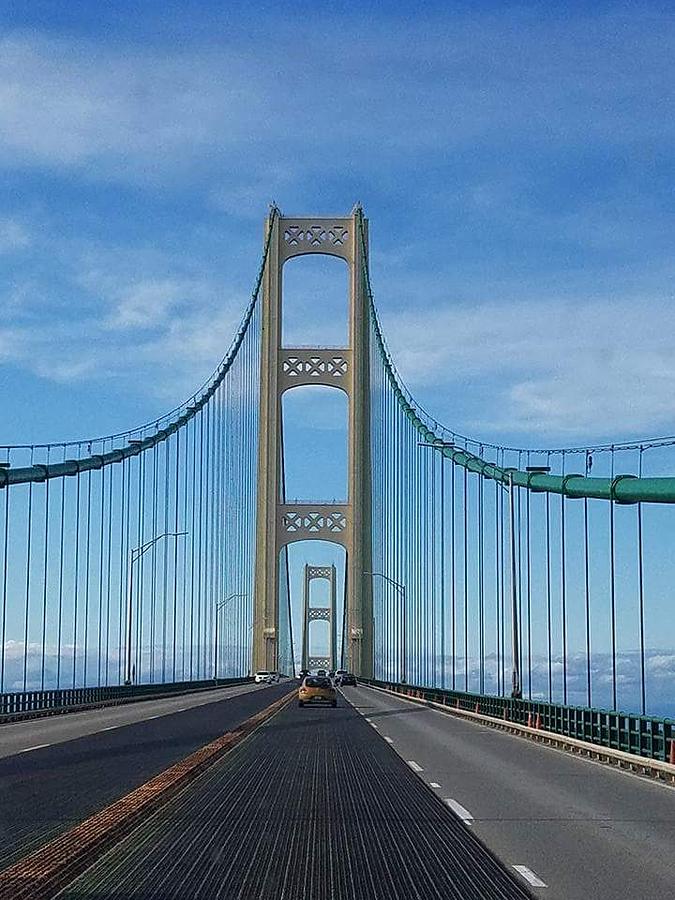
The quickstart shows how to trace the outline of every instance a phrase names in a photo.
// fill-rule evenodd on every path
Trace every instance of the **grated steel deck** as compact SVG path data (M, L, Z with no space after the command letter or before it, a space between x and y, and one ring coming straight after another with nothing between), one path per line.
M294 705L282 711L146 822L59 895L64 900L103 898L107 900L231 900L453 900L523 900L532 896L382 740L352 707L341 700L338 709L299 709Z

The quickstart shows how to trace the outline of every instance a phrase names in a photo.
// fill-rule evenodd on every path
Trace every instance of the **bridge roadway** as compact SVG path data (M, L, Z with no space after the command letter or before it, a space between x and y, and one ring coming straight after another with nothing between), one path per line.
M501 864L343 698L337 708L299 709L293 701L140 826L59 895L61 899L103 898L110 900L324 900L523 900L531 896L524 882Z
M286 708L140 827L63 892L63 900L91 898L118 900L224 900L248 898L294 900L417 900L538 896L558 900L631 898L649 900L671 896L675 877L675 792L671 788L360 686L346 689L338 710ZM524 877L541 879L547 887L527 886ZM528 868L523 877L513 875L516 864Z
M620 897L650 900L672 896L675 883L675 788L548 747L372 689L350 689L349 698L383 739L387 739L402 758L413 763L418 773L443 799L451 799L472 817L468 826L508 865L525 864L548 886L534 891L549 900L616 900Z
M174 697L143 701L9 724L0 725L0 870L64 830L75 825L270 704L289 689L287 681L275 686L238 685Z
M286 708L142 825L63 892L65 900L89 898L262 898L325 898L479 898L539 896L559 900L626 898L649 900L670 896L675 879L675 793L672 788L514 737L372 689L346 688L338 710ZM0 762L0 843L3 866L113 800L288 691L289 682L273 687L237 686L213 693L211 703L201 694L6 726L15 749ZM513 869L524 865L548 886L529 888ZM48 736L62 741L24 754L35 738Z

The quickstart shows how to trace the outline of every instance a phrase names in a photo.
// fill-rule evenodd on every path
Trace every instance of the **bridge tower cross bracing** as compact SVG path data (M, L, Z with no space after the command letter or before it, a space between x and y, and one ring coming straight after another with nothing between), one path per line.
M304 568L302 655L302 670L308 670L322 668L334 671L337 667L337 644L336 621L337 617L336 600L337 586L336 569L335 565L325 566L314 566L306 564ZM317 620L329 622L329 652L327 657L311 656L310 629L310 622ZM313 606L311 602L311 581L323 579L329 581L329 606Z
M373 665L372 592L370 580L363 575L371 569L371 498L369 326L368 300L363 279L363 255L367 250L367 222L356 207L348 218L294 218L272 213L265 222L265 240L270 242L263 276L258 478L253 639L253 669L277 670L279 661L279 563L281 550L292 542L304 540L324 540L340 544L346 551L345 600L347 607L347 656L349 668L361 676L370 677ZM344 391L348 397L348 495L346 503L288 503L283 495L283 445L282 394L292 387L311 384L329 385ZM317 253L343 258L349 269L349 346L336 348L295 348L282 346L282 277L284 264L293 257Z

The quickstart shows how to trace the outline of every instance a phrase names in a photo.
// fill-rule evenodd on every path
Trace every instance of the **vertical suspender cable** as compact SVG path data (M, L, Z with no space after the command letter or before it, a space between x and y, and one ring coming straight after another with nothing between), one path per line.
M10 490L8 486L5 491L4 506L3 562L2 626L2 640L0 650L0 693L4 693L5 682L6 627L7 607L7 594L9 563L8 553L9 539ZM11 450L8 450L8 465L11 465Z
M477 474L477 490L478 494L477 509L478 535L478 550L477 554L478 566L478 596L479 618L479 690L481 694L485 694L485 626L484 603L484 484L483 475ZM483 449L481 445L479 455L483 458Z
M566 544L565 539L566 533L565 510L565 495L562 491L561 496L560 518L561 564L561 615L562 649L563 687L563 703L567 705L567 625L566 602ZM562 456L562 474L564 479L565 473L565 452L563 449Z
M610 592L611 614L611 643L612 665L612 709L617 711L617 672L616 649L616 601L615 578L615 511L613 489L609 504L610 555ZM614 475L614 447L611 451L611 477L613 483Z
M43 574L42 623L41 648L41 683L40 690L44 691L45 687L45 663L46 641L47 606L48 588L49 535L49 479L45 479L45 502L44 535ZM47 466L49 463L50 448L48 446L47 451L46 460Z
M205 456L206 464L204 478L204 598L205 605L204 624L204 676L206 678L209 640L212 626L212 597L210 591L210 570L212 560L210 550L211 480L211 429L212 405L210 401L206 407L206 433Z
M78 464L78 469L76 477L76 515L74 539L75 543L74 577L73 606L73 644L72 667L72 688L75 689L76 683L78 620L79 578L79 557L80 535L80 512L81 478ZM78 444L78 460L81 456L81 446Z
M32 518L33 496L33 482L29 482L29 486L27 520L27 549L26 564L24 624L24 647L23 678L23 691L25 692L27 688L27 665L29 622L30 596L31 555L32 537ZM30 465L32 466L34 459L34 448L31 447Z
M84 621L83 650L83 686L87 687L88 665L89 613L90 578L91 523L92 471L87 472L87 507L86 530L85 573ZM87 450L89 456L91 453L91 444L89 444Z
M157 610L156 606L157 586L157 559L158 543L154 542L151 547L150 561L151 571L150 606L149 638L150 642L149 651L149 680L152 684L155 680L155 659L156 625ZM156 444L152 450L152 514L151 539L155 539L158 535L158 448ZM166 537L163 542L166 549L168 539Z
M113 550L112 545L113 523L113 492L115 473L116 472L112 471L108 480L108 519L107 542L107 567L106 590L106 629L105 652L105 685L109 685L110 645L111 607L112 586L111 584L112 572L112 562Z
M644 574L643 549L642 504L638 502L637 507L638 551L639 604L639 630L640 652L640 676L641 698L641 714L646 716L646 692L645 669L645 622L644 599ZM644 448L640 445L639 452L639 467L638 476L642 478Z
M172 653L171 657L172 681L176 683L177 671L176 661L177 651L177 627L178 605L178 580L179 540L174 540L173 557L173 603L172 626ZM181 430L176 431L175 454L174 497L174 529L176 533L180 530L179 521L180 497L180 452Z
M506 617L506 605L505 574L507 555L505 551L504 504L504 496L505 492L503 489L499 491L499 507L500 511L499 518L500 534L499 538L500 544L500 559L501 563L500 574L500 607L501 633L500 637L501 647L500 653L501 659L501 681L503 694L506 694L506 651L505 647ZM502 448L501 455L501 464L503 469L505 463L504 456L504 451Z
M519 669L519 686L522 696L522 680L524 644L523 639L523 590L522 567L522 512L521 491L518 486L516 495L517 499L517 505L516 509L517 517L517 573L518 595L518 607L519 625L518 629ZM522 451L518 451L518 468L522 471Z
M135 676L132 681L141 682L143 678L143 619L144 613L143 606L145 582L145 556L139 555L137 563L138 578L136 579L135 650ZM146 534L145 527L146 471L146 452L141 452L138 457L139 462L138 469L138 493L137 546L141 547L144 543Z
M445 571L445 549L446 545L445 534L445 457L441 453L440 458L440 592L440 625L441 683L441 689L445 690L446 686L446 594Z
M194 680L194 636L195 614L194 605L196 592L195 587L195 574L196 570L195 559L197 535L196 530L196 515L197 511L196 494L196 464L197 454L196 419L192 418L192 475L190 499L191 517L191 554L190 577L190 608L189 631L189 681Z
M105 560L105 531L106 513L105 504L106 492L106 467L101 468L101 481L99 527L99 542L98 591L99 595L98 612L97 672L96 686L101 686L102 682L103 625L104 576ZM108 508L107 515L108 522L112 520L112 510ZM101 452L105 454L106 442L104 439Z
M526 492L526 561L527 583L527 644L528 666L528 699L532 700L532 612L531 605L532 597L531 582L532 576L531 553L531 492L528 488ZM528 451L527 463L529 466L530 460Z
M128 481L127 462L124 458L121 463L122 471L121 477L120 524L119 549L120 549L119 570L118 615L118 639L117 646L118 668L118 683L122 684L123 644L123 635L126 634L124 609L125 611L124 597L126 592L124 578L125 574L128 542L128 524L129 518L127 498L128 494Z
M166 683L167 649L167 637L168 625L167 621L168 611L168 568L169 540L164 538L163 555L162 601L162 645L161 682ZM164 449L164 511L163 532L168 534L169 528L170 496L170 441L166 439ZM178 542L177 535L172 539L175 546ZM178 532L177 527L173 531Z
M464 601L463 608L464 648L464 690L468 692L469 657L468 659L468 470L465 466L463 469L463 590L463 597Z
M546 492L545 510L546 514L546 586L547 608L547 643L548 665L548 700L552 703L552 625L551 570L551 539L550 516L550 493ZM547 465L551 455L547 454Z
M440 558L439 552L440 528L440 514L442 503L440 491L439 459L442 465L442 456L436 452L427 451L427 455L430 460L432 480L432 525L431 544L433 549L432 564L432 598L433 620L431 629L432 653L433 686L438 687L440 683L440 646L441 632L440 627L441 617L439 601L442 597L442 590L439 590Z
M455 492L457 464L453 456L450 472L450 617L452 632L452 690L456 690L457 672L457 568L455 558Z
M501 665L500 622L501 595L500 590L500 573L501 569L500 560L501 555L500 536L499 506L500 496L500 483L495 480L494 485L495 533L495 633L496 655L496 677L497 695L501 695L502 691ZM497 453L497 463L499 460L498 451Z
M64 566L65 515L65 494L66 478L61 478L60 506L59 558L58 610L57 619L57 657L56 688L60 690L61 682L62 642L63 610ZM63 449L63 461L65 461L66 455L66 447L64 444ZM4 645L4 634L3 636L3 647Z
M585 620L586 664L586 701L589 708L592 704L591 654L591 633L590 610L590 577L589 554L589 515L588 498L584 498L584 586Z

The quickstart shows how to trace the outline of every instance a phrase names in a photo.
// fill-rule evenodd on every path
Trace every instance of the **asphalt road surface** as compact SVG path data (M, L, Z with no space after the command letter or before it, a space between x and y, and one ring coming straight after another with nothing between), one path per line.
M450 802L471 828L507 866L524 866L548 887L531 887L534 894L554 900L614 900L621 898L656 900L673 895L675 884L675 790L671 787L391 696L368 687L344 688L345 694L370 725L441 798Z
M241 685L214 692L221 695L220 699L204 693L69 714L63 716L0 726L0 745L3 749L0 760L0 868L4 868L62 831L98 811L267 706L289 690L289 680L276 685L260 687Z
M268 685L240 684L219 689L207 690L160 699L151 698L89 710L70 712L53 716L48 716L12 723L0 724L0 759L21 752L27 752L38 746L59 743L112 728L148 720L198 706L211 703L247 692L261 690Z

